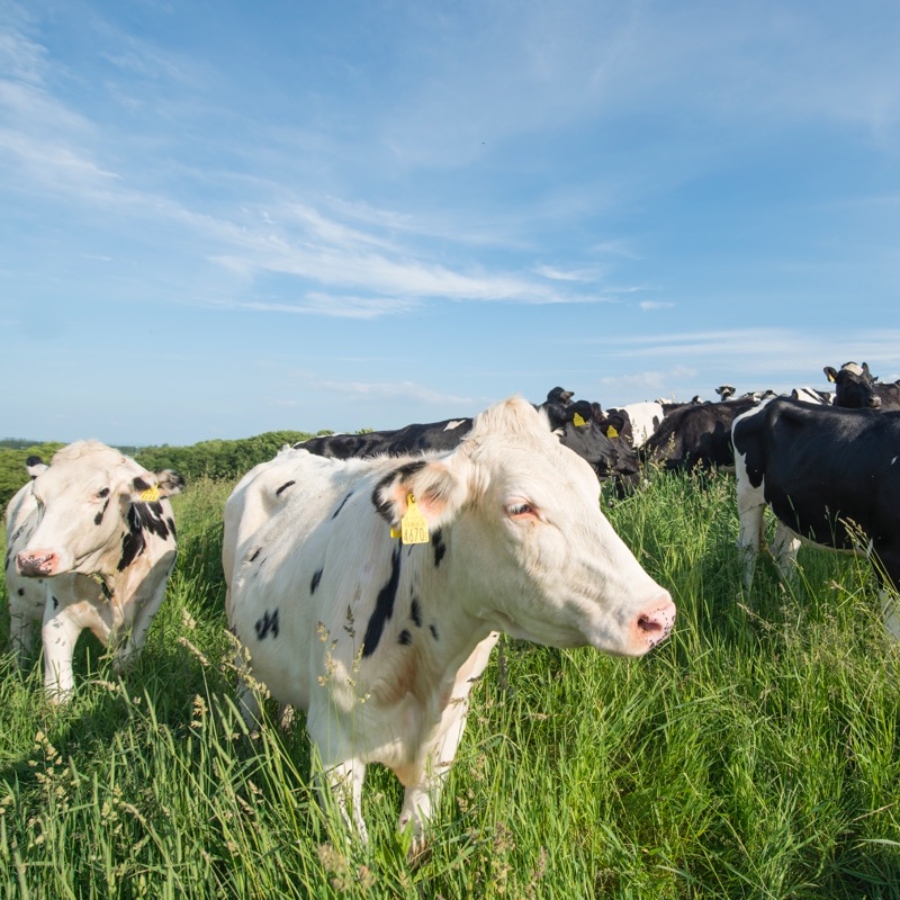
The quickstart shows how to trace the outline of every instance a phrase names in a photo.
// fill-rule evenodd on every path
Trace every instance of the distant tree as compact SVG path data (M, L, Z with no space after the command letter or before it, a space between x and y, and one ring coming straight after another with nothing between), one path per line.
M273 458L282 447L289 446L312 437L311 433L294 431L273 431L245 439L231 440L211 440L183 447L163 445L140 448L117 447L151 471L168 468L178 471L187 481L207 477L216 480L234 480L259 463ZM30 455L38 455L48 464L54 454L64 443L37 443L14 439L6 439L0 443L0 508L4 509L8 502L28 479L25 462Z
M311 437L310 433L291 431L275 431L240 440L211 440L184 447L163 446L142 448L135 457L138 462L152 470L170 468L177 471L188 480L205 477L217 480L238 478L259 463L273 458L282 447L292 445Z
M48 463L55 452L64 445L60 443L31 444L22 448L10 448L6 446L0 446L0 509L4 510L9 501L22 486L30 479L26 469L26 460L31 456L38 456Z

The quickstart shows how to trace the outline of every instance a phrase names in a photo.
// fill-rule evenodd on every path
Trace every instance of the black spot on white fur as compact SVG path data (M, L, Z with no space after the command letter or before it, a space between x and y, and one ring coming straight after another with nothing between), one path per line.
M271 632L272 638L277 638L279 634L279 612L277 608L273 613L266 611L262 617L255 623L255 629L258 640L264 640Z

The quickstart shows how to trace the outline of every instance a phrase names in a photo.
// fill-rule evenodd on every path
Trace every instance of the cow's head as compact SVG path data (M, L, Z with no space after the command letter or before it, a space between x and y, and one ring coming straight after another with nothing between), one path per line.
M868 365L864 361L861 366L853 362L846 362L839 371L829 366L824 367L824 372L829 381L835 384L835 391L833 405L848 408L876 408L881 406L881 400L876 394L874 385L878 378L871 375Z
M55 454L50 465L37 469L30 486L36 503L35 526L25 548L17 555L17 572L23 576L46 577L69 573L110 575L123 568L123 559L132 558L143 551L143 536L145 529L174 540L171 512L162 504L165 498L182 490L184 482L180 475L169 470L150 472L119 452L96 441L85 441L68 445Z
M382 515L396 527L406 513L411 496L433 535L440 528L448 556L459 560L453 572L456 600L490 627L543 644L564 647L588 645L613 654L641 655L667 637L676 612L669 593L652 580L615 532L600 510L598 482L589 464L558 442L545 417L520 398L513 398L477 416L471 432L456 451L437 458L415 461L394 471L377 486L374 499Z

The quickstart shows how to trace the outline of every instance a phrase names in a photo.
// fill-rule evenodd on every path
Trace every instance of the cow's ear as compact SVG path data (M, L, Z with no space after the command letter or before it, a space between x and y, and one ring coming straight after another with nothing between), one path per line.
M38 456L35 455L27 457L26 461L26 470L29 476L32 480L36 478L50 467Z
M834 383L836 380L837 372L834 368L830 366L825 366L823 370L829 382Z
M619 436L625 428L625 419L623 415L616 413L608 413L600 424L604 434L609 435L609 428L612 427Z
M181 491L184 485L184 479L179 475L171 470L162 470L157 473L146 473L133 479L132 484L132 501L154 502Z
M374 490L373 500L380 514L394 529L399 529L411 506L410 497L431 531L449 523L457 514L465 499L466 485L459 475L441 462L416 461L399 467L383 479Z
M181 493L185 486L185 478L175 471L170 469L163 469L154 473L158 481L158 485L161 495L166 496Z

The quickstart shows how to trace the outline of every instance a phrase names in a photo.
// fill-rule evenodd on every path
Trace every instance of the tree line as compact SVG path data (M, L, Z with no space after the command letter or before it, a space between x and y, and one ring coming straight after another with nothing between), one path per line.
M234 480L256 465L274 457L283 446L294 444L312 437L310 433L288 430L268 432L245 439L204 441L188 446L170 446L166 444L141 448L118 446L119 450L135 459L139 464L153 471L168 468L179 472L186 480L189 487L192 480L204 477L220 480ZM38 456L48 463L56 451L65 444L58 442L35 442L22 439L5 439L0 442L0 508L4 509L11 498L28 479L25 463L29 456ZM329 434L329 430L322 430L317 434Z

